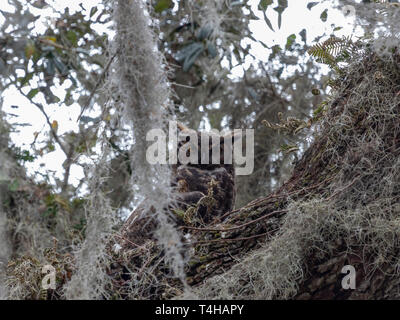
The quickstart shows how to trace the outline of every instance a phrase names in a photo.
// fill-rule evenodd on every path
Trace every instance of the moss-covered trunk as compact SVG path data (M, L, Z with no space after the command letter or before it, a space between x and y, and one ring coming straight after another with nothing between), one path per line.
M374 54L368 54L361 57L355 57L348 73L340 78L341 85L320 122L314 142L294 168L292 176L280 189L264 198L256 200L233 212L228 213L205 228L197 228L187 225L179 227L183 234L190 233L192 238L188 244L191 255L187 265L187 281L195 295L202 298L271 299L342 299L359 298L366 299L399 298L400 233L400 59L397 53L391 57L381 58ZM136 290L136 298L154 298L178 296L185 297L178 282L166 277L167 269L161 261L162 254L150 244L152 254L143 259L143 251L129 246L118 253L117 261L129 261L127 270L133 272L130 277L116 276L116 283L132 284L133 273L142 286L140 292ZM346 265L354 266L356 273L356 289L343 290L341 269Z

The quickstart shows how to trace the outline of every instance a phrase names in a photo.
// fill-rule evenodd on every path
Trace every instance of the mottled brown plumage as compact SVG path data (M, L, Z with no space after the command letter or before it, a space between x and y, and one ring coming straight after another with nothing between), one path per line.
M168 207L172 217L177 218L176 212L187 213L189 208L191 212L190 218L192 223L203 225L208 223L213 219L233 209L235 198L235 186L234 177L235 173L233 164L224 164L224 150L225 148L223 135L218 137L220 144L220 160L218 164L205 164L201 164L201 152L208 152L211 163L213 143L211 133L207 150L201 150L201 138L200 133L196 133L198 137L198 147L191 145L187 154L198 151L198 163L191 163L183 164L178 161L177 165L172 165L172 178L171 184L176 194L176 201ZM145 205L141 205L133 212L126 222L122 230L122 238L130 240L124 244L130 244L140 245L147 239L152 238L152 234L156 227L156 223L151 212L143 212ZM183 147L188 147L189 138L178 143L178 152ZM177 224L182 224L186 222L180 215L180 219L176 220ZM181 134L187 133L188 129L181 127ZM233 139L231 135L228 139Z
M211 189L212 196L215 200L213 207L207 211L204 205L200 205L197 211L198 216L202 222L207 223L215 217L222 215L224 213L233 209L235 199L234 166L231 164L224 164L224 137L219 137L220 145L220 164L191 164L193 163L183 164L179 163L173 167L174 177L171 185L181 187L177 189L179 193L178 197L185 208L185 205L196 203L203 197L209 194ZM199 145L198 149L199 159L201 159L201 152L208 152L211 163L212 142L211 135L209 141L209 148L206 150L201 150L200 143L200 133L198 133L198 139ZM180 147L186 143L184 141Z

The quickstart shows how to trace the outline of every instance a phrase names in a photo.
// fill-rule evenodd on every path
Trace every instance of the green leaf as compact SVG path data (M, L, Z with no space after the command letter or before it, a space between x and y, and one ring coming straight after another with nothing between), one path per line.
M53 60L56 68L60 73L60 74L64 76L68 74L68 68L56 55Z
M284 8L285 10L288 6L288 0L278 0L278 4L279 6Z
M176 57L175 57L177 61L181 62L183 61L195 51L199 48L204 46L203 45L203 44L198 42L194 42L184 47L177 53Z
M56 71L55 64L53 57L50 58L48 58L45 68L45 72L48 76L52 76L51 77L55 75L55 69Z
M231 7L244 5L244 3L240 0L234 0L236 1L232 1L230 4Z
M269 59L271 61L280 53L282 49L281 48L279 45L275 45L270 49L272 49L272 53L270 54Z
M200 29L200 30L197 37L198 39L198 40L202 41L206 39L212 34L213 30L213 29L208 26L205 26Z
M25 162L33 162L35 159L35 157L31 155L29 151L28 150L24 150L19 154L17 154L17 158L20 160L24 161Z
M90 11L90 17L94 17L92 16L95 15L98 10L98 8L96 7L92 7Z
M319 2L311 2L307 4L307 8L310 10L315 6L319 4Z
M263 12L264 18L265 21L269 28L274 32L274 29L273 29L271 21L270 21L265 12Z
M274 8L275 11L278 12L278 26L279 30L281 28L282 20L282 14L284 11L288 6L287 0L278 0L278 7Z
M203 43L199 42L194 42L185 47L180 51L178 53L176 57L176 60L180 62L184 61L183 66L183 70L186 72L190 69L198 57L205 49Z
M71 75L69 75L68 78L72 83L72 84L74 87L78 87L78 84L74 77Z
M296 39L296 35L294 34L290 34L292 35L288 36L286 46L285 45L286 50L291 50L292 46L294 43Z
M86 116L82 116L80 119L80 122L84 123L88 124L87 123L91 122L96 123L100 121L100 117L93 118L93 117Z
M300 35L303 42L306 43L307 38L307 34L306 29L304 29L298 34Z
M212 43L208 43L207 46L207 51L208 53L211 58L215 58L217 55L217 50L213 44Z
M64 103L66 106L70 106L75 102L72 96L71 92L68 91L66 94L64 101Z
M160 13L164 11L165 10L172 8L174 5L172 0L160 0L155 4L154 9L156 13Z
M39 89L37 88L33 89L31 89L27 95L28 98L31 99L37 95L38 92L39 94Z
M281 68L277 70L276 75L277 78L279 79L281 76L284 70L284 67L281 67Z
M185 60L183 67L183 71L187 72L192 66L195 62L196 60L204 50L204 46L202 44L201 48L200 46L195 49Z
M268 7L270 5L273 3L273 0L260 0L258 7L260 10L264 10L265 11Z
M43 94L46 101L46 103L50 104L53 103L57 103L61 100L59 98L52 93L51 88L50 86L44 86L40 87L40 90Z
M323 101L313 112L313 116L315 117L319 115L319 114L323 112L328 103L327 101Z
M317 96L321 94L320 90L317 88L313 88L312 91L311 91L314 96Z
M27 85L32 78L33 77L33 73L27 73L25 76L25 77L18 78L19 83L20 81L20 86L23 87Z
M328 9L326 9L321 13L320 18L323 22L326 22L328 17Z
M73 46L76 46L78 41L78 36L76 32L72 30L69 30L66 35L67 39L70 41Z

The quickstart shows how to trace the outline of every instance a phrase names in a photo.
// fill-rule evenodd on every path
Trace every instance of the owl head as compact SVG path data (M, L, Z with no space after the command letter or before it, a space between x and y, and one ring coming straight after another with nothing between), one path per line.
M191 166L198 166L205 169L211 169L219 167L224 167L233 171L233 153L234 139L240 137L237 133L236 136L233 132L221 133L216 130L209 132L199 132L188 128L178 123L179 134L178 132L178 164L185 164Z

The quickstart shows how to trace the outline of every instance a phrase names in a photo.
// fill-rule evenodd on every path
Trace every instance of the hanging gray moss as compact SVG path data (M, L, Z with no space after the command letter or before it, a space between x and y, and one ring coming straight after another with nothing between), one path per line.
M400 298L396 287L400 281L400 137L400 56L397 51L389 56L380 56L368 50L360 56L355 57L319 126L314 143L306 152L294 171L292 178L276 193L253 205L265 215L270 214L272 201L286 212L280 220L280 227L260 248L245 255L230 270L208 280L193 291L201 298L224 299L351 298ZM340 291L340 269L345 264L353 264L359 273L357 289L353 291ZM229 225L241 220L239 215L229 221ZM251 231L243 228L243 234L252 235ZM251 203L247 208L247 216L251 215Z
M292 177L278 190L264 198L258 199L239 209L227 214L223 221L216 220L204 228L181 227L190 233L192 256L186 265L187 283L192 286L192 292L181 294L181 286L162 274L163 266L158 247L150 241L141 249L134 248L119 254L119 259L132 269L141 267L141 277L149 280L155 288L153 296L149 296L147 291L139 292L139 298L158 298L249 299L300 299L399 298L395 285L400 282L399 270L400 228L400 73L400 54L396 51L390 56L382 56L366 48L354 56L345 72L335 81L340 84L315 128L315 140L294 169ZM344 291L341 287L341 268L347 264L353 265L358 273L358 290ZM148 262L143 268L143 260Z
M130 153L130 157L132 161L132 187L136 187L137 196L146 200L141 204L142 212L148 219L157 221L158 228L156 234L159 244L165 253L166 262L173 272L175 277L185 284L184 261L180 236L171 220L165 211L168 204L174 199L170 183L171 172L169 167L161 164L150 164L146 158L146 152L148 145L146 138L147 133L153 129L167 130L168 121L173 119L173 110L170 98L171 92L166 73L164 58L157 48L157 38L150 26L149 8L141 1L117 1L113 15L115 23L116 35L112 42L111 51L117 53L112 74L109 80L109 87L114 96L119 96L114 105L124 122L119 125L129 127L133 135L133 143ZM140 290L139 284L131 291Z

